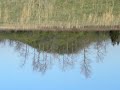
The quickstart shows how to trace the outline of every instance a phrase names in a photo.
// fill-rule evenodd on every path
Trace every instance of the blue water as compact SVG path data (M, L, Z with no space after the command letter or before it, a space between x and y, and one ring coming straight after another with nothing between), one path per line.
M101 54L100 59L97 55L96 47L95 43L91 44L87 50L88 51L86 55L88 55L85 57L89 58L86 61L88 70L82 67L83 64L84 50L78 52L78 53L71 55L62 55L44 52L42 50L40 53L40 57L45 59L46 61L42 61L47 63L46 64L45 68L43 67L40 71L38 67L34 68L33 63L34 54L34 50L38 55L37 50L27 45L27 48L29 48L29 52L25 57L25 44L23 44L23 48L19 50L18 51L14 42L12 46L10 46L8 40L6 40L5 43L0 44L0 90L120 90L120 46L118 45L114 45L116 46L111 45L110 40L106 41L100 49L102 53L98 53ZM36 58L38 58L37 55ZM44 58L46 58L47 55L47 59ZM64 62L65 64L62 63Z

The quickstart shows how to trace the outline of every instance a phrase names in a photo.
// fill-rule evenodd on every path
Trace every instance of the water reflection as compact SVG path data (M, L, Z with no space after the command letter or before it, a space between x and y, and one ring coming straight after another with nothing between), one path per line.
M119 31L110 31L109 33L113 46L116 44L119 45L120 40L119 39L119 33L120 35Z
M91 77L92 71L92 67L91 63L96 61L98 63L103 62L104 56L106 55L107 51L107 45L110 41L111 38L111 43L114 47L114 45L119 45L120 37L120 32L118 31L110 31L108 32L16 32L18 33L12 32L1 32L0 35L0 45L4 45L3 46L7 44L11 47L15 47L14 48L17 54L18 52L21 58L22 56L23 58L20 66L23 67L29 62L29 59L32 59L32 67L34 71L40 72L43 74L44 74L50 69L52 69L55 64L63 71L67 71L72 69L77 65L79 65L80 70L79 71L87 78ZM94 59L90 57L93 55L96 57L95 61L92 60Z

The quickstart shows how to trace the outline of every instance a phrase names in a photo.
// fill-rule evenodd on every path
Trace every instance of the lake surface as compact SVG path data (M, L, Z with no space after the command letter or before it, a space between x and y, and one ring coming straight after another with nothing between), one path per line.
M120 88L120 47L119 43L120 39L120 32L118 31L110 31L108 32L0 32L0 72L1 70L0 77L0 90L119 90Z

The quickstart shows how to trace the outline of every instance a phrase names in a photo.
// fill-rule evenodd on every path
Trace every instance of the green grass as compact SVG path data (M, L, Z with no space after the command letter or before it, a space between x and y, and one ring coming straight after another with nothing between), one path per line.
M0 26L5 25L9 27L9 25L19 25L23 26L30 25L35 25L39 26L50 27L54 26L70 28L74 26L78 28L81 26L92 25L120 25L120 0L0 0Z

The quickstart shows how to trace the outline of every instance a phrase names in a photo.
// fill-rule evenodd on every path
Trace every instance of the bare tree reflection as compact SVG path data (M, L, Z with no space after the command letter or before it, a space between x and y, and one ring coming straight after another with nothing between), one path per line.
M41 72L43 75L47 70L48 68L49 70L49 66L51 62L49 62L51 61L47 59L48 55L47 57L47 53L43 52L41 53L39 50L36 54L35 48L34 51L33 62L32 66L33 64L33 70ZM44 48L44 43L43 45L43 50ZM39 48L40 50L40 45Z
M28 61L29 53L29 46L27 44L23 47L25 48L22 48L22 52L19 52L22 54L20 55L24 57L23 63L21 65L22 68L26 63L27 59Z
M6 40L0 40L0 44L3 46L5 46L6 42Z
M88 36L89 36L92 38L86 38L87 34L86 32L85 37L83 32L82 34L78 35L78 36L76 39L72 38L70 40L68 36L67 38L69 39L64 40L60 40L61 36L55 37L58 38L59 38L58 41L52 36L47 34L46 33L44 38L43 36L45 35L41 35L42 39L39 39L40 36L29 42L28 40L29 40L28 38L22 41L26 42L26 44L23 43L19 41L19 39L15 41L16 40L8 40L8 44L10 47L14 47L15 51L18 52L23 59L22 60L22 68L26 64L28 60L32 58L32 67L34 71L37 71L43 73L41 74L45 74L53 65L58 64L58 65L62 71L67 71L73 69L77 63L80 67L81 73L82 74L87 78L89 78L90 77L92 73L91 60L89 56L90 55L94 53L94 50L97 59L97 62L103 62L103 61L106 51L107 42L108 38L107 39L105 38L104 40L104 34L97 34L97 38L96 36L92 37L94 35L93 34L89 34ZM115 43L116 45L116 41L120 41L117 39L119 39L116 33L113 34L112 36L113 32L109 32L111 33L107 33L107 38L109 34L114 45ZM94 42L95 46L95 47L93 51L92 50L89 54L89 46L93 44ZM0 40L0 44L6 45L6 40ZM82 61L75 57L80 57L82 53L83 51L83 56ZM53 40L53 39L57 41L55 43ZM50 36L52 39L49 40ZM75 35L74 35L75 37L77 36ZM64 35L66 36L65 33ZM102 39L100 38L103 37ZM47 36L47 40L46 38ZM31 48L32 46L32 50ZM29 49L30 47L30 51ZM100 36L101 35L103 36ZM81 36L83 37L80 37ZM74 40L71 40L72 39Z
M20 41L15 41L15 49L16 51L20 51L23 46L23 43L19 42ZM10 40L9 43L10 47L12 44L12 42ZM27 46L26 44L26 48L27 50Z
M87 53L88 52L86 47L85 49L84 47L83 52L83 59L81 63L81 72L84 76L85 75L86 78L89 78L91 75L91 64L90 66L91 62L88 58Z
M108 44L106 40L105 39L101 40L99 32L98 31L98 35L97 33L98 37L95 45L96 53L96 60L99 64L99 62L103 62L104 57L107 51L106 48L107 44ZM106 35L104 32L102 36L103 36L103 39Z
M62 64L61 62L62 70L65 71L69 69L72 69L74 67L75 61L72 59L67 55L63 55L63 59L61 60Z
M61 58L63 59L59 59L59 56L58 58L60 66L61 67L63 71L65 71L69 69L72 69L74 67L75 63L75 60L71 57L74 55L70 54L72 55L67 54L63 54ZM66 49L68 53L69 49L68 51L69 47L69 45L70 44L66 43L66 47L63 47L63 51L64 50Z
M11 47L15 46L14 45L14 41L12 40L8 40L10 48Z
M96 51L97 49L96 56L97 54L96 59L98 63L100 62L104 62L103 61L106 51L106 43L99 41L97 41L95 47Z

